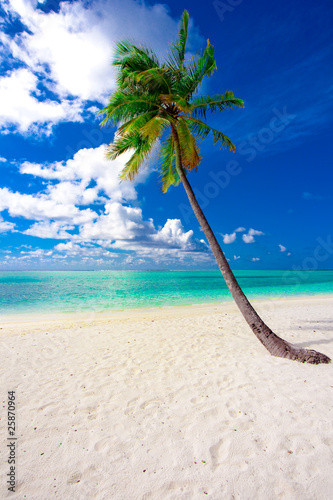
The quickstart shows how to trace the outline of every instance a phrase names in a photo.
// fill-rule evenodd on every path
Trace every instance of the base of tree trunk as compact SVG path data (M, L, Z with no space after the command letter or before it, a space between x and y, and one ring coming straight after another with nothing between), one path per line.
M286 359L295 360L302 363L318 364L322 363L327 364L331 362L330 358L324 354L313 350L298 347L284 340L273 332L259 317L258 319L261 324L259 326L255 323L249 324L253 332L254 332L258 339L269 352L272 356L281 357Z
M299 348L287 342L283 347L283 352L274 353L273 355L284 358L298 361L302 363L318 364L323 363L327 364L331 362L330 358L324 354L310 349Z

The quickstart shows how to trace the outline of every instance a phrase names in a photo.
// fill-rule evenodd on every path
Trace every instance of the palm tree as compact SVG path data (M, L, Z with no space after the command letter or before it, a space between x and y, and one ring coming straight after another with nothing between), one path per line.
M206 124L206 115L224 109L244 106L243 101L229 91L224 94L211 96L203 95L195 95L204 77L211 76L216 68L214 56L214 48L208 40L204 53L186 61L185 54L189 15L185 10L181 19L177 40L171 46L166 60L161 65L153 50L127 42L117 43L113 64L117 67L117 86L106 107L99 112L105 115L102 126L110 122L118 125L115 140L108 145L106 154L109 159L113 160L123 153L129 151L133 153L123 168L120 179L133 180L161 136L163 140L160 150L162 188L165 193L171 185L183 184L192 208L209 243L223 277L236 303L248 324L260 341L272 355L314 364L331 362L328 357L313 350L301 349L281 339L264 323L252 306L241 289L216 238L197 201L187 177L187 172L197 168L201 160L198 142L212 134L215 143L228 150L235 151L235 146L227 136Z

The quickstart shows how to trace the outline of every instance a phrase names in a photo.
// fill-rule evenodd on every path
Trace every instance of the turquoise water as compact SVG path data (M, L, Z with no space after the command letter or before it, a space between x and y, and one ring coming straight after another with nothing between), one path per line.
M0 272L0 314L14 314L99 311L204 303L224 301L232 299L219 271L164 271L158 272L124 271L58 272ZM280 297L298 295L333 294L333 271L239 271L235 273L242 288L249 298Z

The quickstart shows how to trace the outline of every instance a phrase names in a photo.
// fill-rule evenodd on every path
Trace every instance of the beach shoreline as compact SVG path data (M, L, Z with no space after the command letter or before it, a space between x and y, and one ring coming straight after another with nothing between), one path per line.
M133 310L74 316L2 320L0 333L1 355L0 384L3 389L3 410L1 418L5 421L7 391L15 391L17 398L17 472L15 493L8 491L4 478L8 472L7 449L2 445L0 468L1 475L0 498L44 500L50 498L133 500L190 499L210 498L214 500L238 498L242 500L287 498L291 500L329 500L333 486L331 468L333 461L333 364L313 366L270 356L250 330L233 301L220 303ZM254 300L253 304L263 318L276 333L299 346L320 350L333 359L333 296L300 297L294 298Z
M23 323L67 321L82 321L94 319L99 320L104 320L120 318L124 316L134 319L143 315L150 314L156 316L168 314L172 315L177 311L184 313L192 312L196 309L208 313L213 309L220 306L224 311L225 309L239 311L232 297L227 300L204 303L183 304L147 307L118 309L81 311L73 312L29 313L6 314L0 313L0 324L4 325L8 325L12 323ZM251 304L261 307L265 305L273 308L275 304L291 303L323 301L327 300L329 301L333 298L333 294L320 294L308 295L304 294L289 296L269 296L250 299Z

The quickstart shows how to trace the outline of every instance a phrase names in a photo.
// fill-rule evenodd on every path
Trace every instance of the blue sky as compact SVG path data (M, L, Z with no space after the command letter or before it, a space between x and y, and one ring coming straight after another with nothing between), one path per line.
M222 93L229 89L245 101L245 108L226 111L209 117L210 124L226 133L238 147L235 154L221 151L208 139L201 146L202 162L197 172L190 173L189 178L200 203L233 269L333 269L332 179L332 144L333 39L331 33L333 6L330 1L262 1L234 0L202 2L177 0L166 2L124 0L68 1L3 0L1 8L0 102L0 270L49 269L215 269L214 259L188 203L182 185L162 194L158 178L158 150L152 157L134 183L119 183L118 175L127 158L111 162L104 159L104 145L113 140L115 128L100 128L96 114L105 104L115 85L115 74L111 64L114 42L128 38L154 47L161 59L176 34L179 19L185 7L190 12L191 26L188 48L192 54L202 49L208 38L215 47L218 71L202 87L203 93Z

